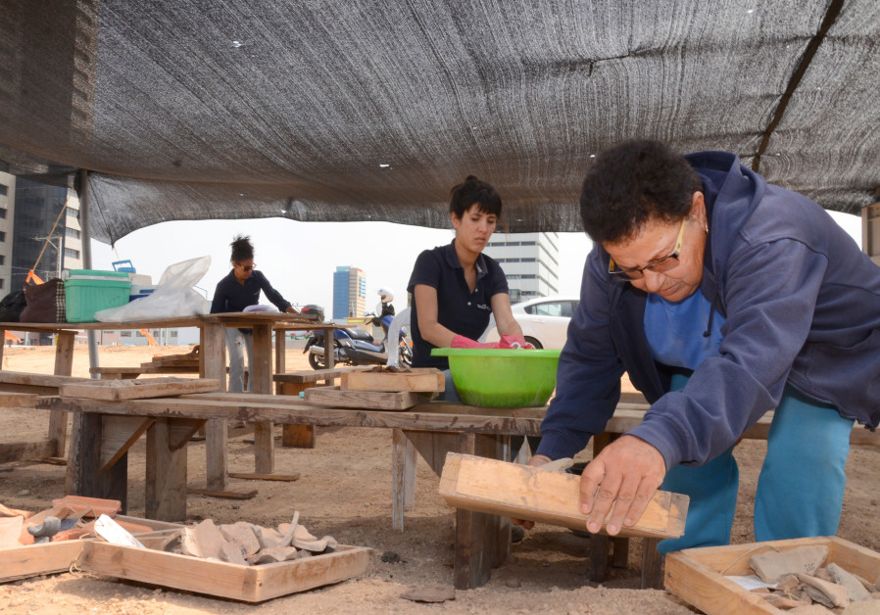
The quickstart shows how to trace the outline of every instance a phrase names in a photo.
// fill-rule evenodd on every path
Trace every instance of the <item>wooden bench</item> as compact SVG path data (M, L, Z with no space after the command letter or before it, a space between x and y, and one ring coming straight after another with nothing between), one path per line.
M371 369L375 366L351 366L349 367L338 367L315 370L300 370L275 374L272 379L276 384L276 394L281 395L297 396L308 388L323 385L332 386L336 378L347 372ZM282 446L290 448L315 448L315 427L311 425L283 425L282 430Z
M170 366L109 367L94 367L90 368L90 374L99 376L102 380L119 379L135 379L144 374L164 374L199 373L199 367L183 366L176 366L168 365Z

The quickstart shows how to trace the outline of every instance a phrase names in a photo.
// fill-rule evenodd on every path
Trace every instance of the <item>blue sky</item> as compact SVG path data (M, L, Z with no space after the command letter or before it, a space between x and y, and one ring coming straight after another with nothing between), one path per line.
M357 266L365 271L367 280L367 308L378 302L378 288L387 288L396 295L395 304L399 309L405 306L405 288L415 259L422 250L447 243L453 238L452 230L431 229L380 222L321 223L272 218L251 220L224 220L168 222L140 229L119 240L113 250L106 244L92 241L93 268L110 270L112 260L132 259L139 273L150 274L156 283L167 265L194 257L211 255L211 268L199 285L210 299L217 282L229 272L229 244L236 233L250 234L255 247L255 263L271 282L289 301L300 305L315 303L324 306L328 314L332 308L332 275L337 265ZM583 233L560 233L560 255L559 290L562 295L579 295L581 271L591 243ZM860 245L861 239L860 217L830 212Z

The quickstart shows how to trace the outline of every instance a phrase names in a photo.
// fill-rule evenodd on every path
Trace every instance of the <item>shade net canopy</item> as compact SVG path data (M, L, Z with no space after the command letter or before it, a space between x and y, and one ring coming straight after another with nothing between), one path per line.
M880 66L880 4L874 0L714 0L592 0L152 0L148 2L84 0L4 0L0 14L0 158L10 172L36 174L90 169L91 236L112 242L138 228L163 221L187 219L281 217L306 221L382 220L424 226L447 226L449 188L471 173L494 184L502 196L507 231L578 231L578 189L592 156L609 145L631 137L660 138L683 152L705 149L732 150L771 181L802 192L829 209L854 213L873 201L880 178L880 110L877 89Z

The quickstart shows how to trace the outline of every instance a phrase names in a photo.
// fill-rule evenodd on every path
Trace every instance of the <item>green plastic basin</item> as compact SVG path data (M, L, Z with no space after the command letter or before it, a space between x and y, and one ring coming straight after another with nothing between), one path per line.
M459 395L466 404L475 406L513 408L514 407L544 406L552 394L556 384L556 371L561 350L542 349L538 350L516 349L476 349L434 348L431 356L448 356L451 375Z

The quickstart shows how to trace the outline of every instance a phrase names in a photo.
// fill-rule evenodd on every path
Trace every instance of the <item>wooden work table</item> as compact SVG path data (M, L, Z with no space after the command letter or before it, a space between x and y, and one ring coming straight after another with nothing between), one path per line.
M56 338L56 354L54 374L60 376L70 376L72 370L74 339L77 331L91 331L129 329L151 329L197 327L200 332L199 372L201 377L217 379L225 391L226 373L226 352L225 329L231 327L252 329L254 338L254 360L248 371L255 393L268 394L272 392L272 333L277 332L278 348L283 348L285 331L298 330L302 331L321 330L330 338L337 324L303 322L298 316L282 313L249 312L211 314L130 322L70 323L20 323L0 322L0 331L22 331L54 334ZM228 431L226 421L218 417L206 423L206 470L208 491L224 491L227 483L227 459L226 444ZM271 474L274 470L274 443L271 424L265 421L255 422L255 476ZM67 418L65 410L51 412L48 437L42 448L52 456L60 457L64 455L67 437ZM333 347L327 344L325 361L333 366ZM74 430L79 427L75 417ZM283 351L280 365L283 371ZM0 362L3 350L0 346Z
M126 450L145 432L147 437L146 517L167 520L183 520L186 514L186 446L192 433L207 421L234 419L256 424L265 423L392 429L392 525L402 530L404 509L412 503L416 453L421 454L436 473L441 473L446 453L452 451L502 459L511 459L510 437L539 435L544 408L491 409L434 402L422 404L404 412L347 409L317 406L295 397L254 394L205 393L180 397L113 402L42 396L36 407L53 411L76 412L86 427L74 436L69 464L70 493L126 500L127 480ZM477 587L487 582L491 568L501 564L509 553L510 521L490 515L460 510L456 512L455 585L460 588ZM648 405L636 402L621 402L603 434L594 438L594 453L641 421ZM609 546L614 546L614 562L626 565L627 539L595 537L591 545L592 578L601 580L606 570ZM659 579L659 559L652 543L644 545L642 586L655 586ZM853 442L880 446L878 435L858 428L853 433ZM767 416L745 434L746 438L765 439L771 418Z

